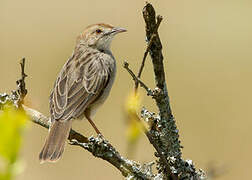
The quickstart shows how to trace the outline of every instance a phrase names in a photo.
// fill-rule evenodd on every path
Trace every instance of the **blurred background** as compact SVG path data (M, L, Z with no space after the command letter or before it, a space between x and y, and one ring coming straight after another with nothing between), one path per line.
M251 69L252 63L252 22L252 3L248 0L226 0L156 1L151 1L155 8L164 18L159 30L163 46L164 59L168 89L172 107L180 133L183 148L183 158L192 159L198 168L207 169L211 163L226 170L218 179L222 180L241 179L249 179L251 171L251 137L252 117L251 113L252 101ZM39 1L27 0L20 1L14 0L0 0L0 84L0 92L9 92L16 88L15 82L20 76L19 60L24 56L28 60L26 65L28 95L26 99L26 104L49 116L48 98L55 79L62 66L71 54L75 44L76 37L87 25L100 22L105 22L128 29L128 32L117 36L112 44L112 51L117 60L118 68L116 80L109 98L105 104L97 113L95 120L96 124L108 140L126 157L127 143L125 136L126 127L124 111L125 100L132 89L134 84L129 75L122 67L123 61L127 60L134 71L137 71L146 46L145 39L144 22L142 16L143 1L112 0L108 1L92 0L76 0L72 1L48 0ZM47 130L31 123L26 131L21 153L21 158L24 169L22 173L17 176L16 180L95 179L122 179L121 173L105 161L95 158L89 153L79 148L67 145L63 158L57 164L39 164L38 156L47 135ZM143 163L154 160L152 147L143 135L139 140L132 158ZM87 121L74 122L74 127L86 136L95 135L94 131ZM142 78L153 89L154 83L152 66L148 58ZM142 100L141 105L156 112L155 104L151 98L145 96L145 92L141 90Z

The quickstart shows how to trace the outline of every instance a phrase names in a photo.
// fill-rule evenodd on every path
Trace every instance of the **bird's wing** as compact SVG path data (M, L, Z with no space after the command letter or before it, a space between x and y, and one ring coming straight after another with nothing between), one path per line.
M107 85L110 80L110 76L113 69L113 63L105 64L110 61L104 61L104 58L114 58L109 56L104 57L99 53L95 53L91 54L87 53L79 56L73 55L64 66L57 79L50 97L50 107L51 117L52 121L57 120L61 121L65 121L73 118L77 118L83 114L88 105L95 101L103 92L104 89Z

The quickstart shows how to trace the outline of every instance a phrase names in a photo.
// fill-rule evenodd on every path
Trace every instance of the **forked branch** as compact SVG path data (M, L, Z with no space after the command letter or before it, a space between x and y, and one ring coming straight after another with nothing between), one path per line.
M143 17L145 21L146 38L148 43L140 69L137 77L128 67L130 65L127 65L127 70L133 78L135 82L135 91L137 91L138 85L139 83L148 93L149 89L140 79L141 74L143 70L146 58L149 52L152 61L155 78L155 82L156 86L155 90L158 90L155 97L153 92L151 97L153 97L159 110L159 116L156 120L155 124L150 127L146 134L150 142L157 151L157 157L159 158L157 170L162 173L162 179L171 179L175 180L180 179L204 179L205 177L203 171L197 171L191 161L183 161L182 156L181 148L178 131L171 109L165 77L161 40L160 40L158 32L158 28L163 18L159 14L157 17L153 7L150 3L146 3L145 7L143 9ZM148 113L152 115L145 116L147 110L142 111L142 117L148 121L153 118L153 113Z

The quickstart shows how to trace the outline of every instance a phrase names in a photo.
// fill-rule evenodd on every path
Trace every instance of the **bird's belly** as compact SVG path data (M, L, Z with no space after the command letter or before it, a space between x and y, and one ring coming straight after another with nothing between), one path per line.
M107 86L103 91L103 92L99 98L94 102L88 106L89 114L91 118L95 115L96 112L99 108L104 103L108 97L110 93L110 91L114 82L115 75L116 74L112 75L110 80ZM114 73L116 73L115 71Z

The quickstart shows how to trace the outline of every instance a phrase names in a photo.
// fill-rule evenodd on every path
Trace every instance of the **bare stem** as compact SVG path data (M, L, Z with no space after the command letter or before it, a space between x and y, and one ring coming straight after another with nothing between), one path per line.
M21 62L20 60L21 72L21 79L17 80L16 83L18 87L19 88L15 91L15 95L19 97L18 106L20 106L22 104L25 97L27 93L27 90L25 84L25 79L27 76L25 73L24 69L25 67L25 58L22 58Z
M157 19L157 24L155 28L155 30L152 35L149 41L143 57L143 59L140 67L139 70L139 71L137 76L140 80L142 72L144 68L145 62L150 48L152 44L154 39L157 35L157 32L163 18L161 17L163 16L158 16ZM139 83L137 81L135 84L135 92L137 92L138 87Z
M125 61L124 62L124 66L123 66L129 73L132 77L135 82L135 83L139 83L141 87L142 87L146 90L147 94L147 95L151 95L152 97L153 93L152 90L150 88L149 89L147 85L145 85L145 83L140 80L141 79L137 77L134 73L129 67L129 63Z

